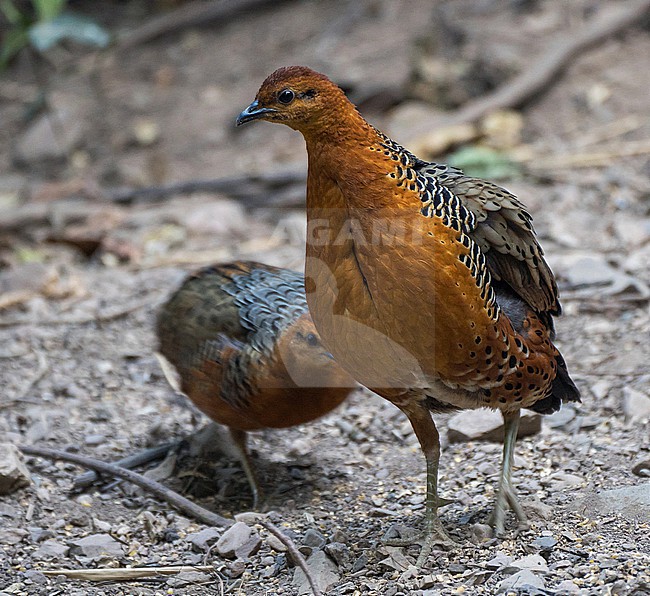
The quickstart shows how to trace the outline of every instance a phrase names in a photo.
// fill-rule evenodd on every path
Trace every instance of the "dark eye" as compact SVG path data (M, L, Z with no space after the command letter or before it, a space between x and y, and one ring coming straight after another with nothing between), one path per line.
M311 346L316 346L319 344L319 340L317 336L313 333L309 333L308 335L307 333L306 339L307 343Z
M295 93L289 89L285 89L279 93L277 98L279 102L286 105L293 101L295 97Z

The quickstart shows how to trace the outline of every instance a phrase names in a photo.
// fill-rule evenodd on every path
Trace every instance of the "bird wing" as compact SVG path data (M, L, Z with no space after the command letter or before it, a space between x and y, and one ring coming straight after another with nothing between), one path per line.
M558 315L561 311L556 283L552 272L544 258L542 249L537 240L530 215L522 203L510 192L488 181L465 176L460 170L440 164L420 162L415 168L419 176L424 177L425 190L438 195L438 203L452 202L451 215L456 214L458 227L467 233L478 245L485 257L487 266L493 280L504 282L531 307L538 312Z

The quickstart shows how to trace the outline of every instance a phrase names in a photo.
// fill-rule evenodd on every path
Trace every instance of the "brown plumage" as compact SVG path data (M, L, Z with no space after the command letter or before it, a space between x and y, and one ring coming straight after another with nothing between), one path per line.
M254 102L238 116L238 124L257 119L283 123L303 134L307 147L309 168L307 187L308 236L306 270L307 299L313 320L324 342L335 358L353 377L400 407L411 421L427 460L427 535L419 560L422 564L435 540L448 540L437 518L438 434L429 412L461 408L492 407L502 411L506 425L504 461L493 522L499 532L503 530L505 505L509 502L520 518L524 517L509 482L512 454L521 407L547 412L559 409L561 402L579 400L579 393L568 374L563 359L553 344L553 316L561 313L556 284L533 231L530 214L511 193L487 181L475 179L448 165L424 162L368 124L336 85L323 75L301 66L277 69L262 84Z
M175 368L179 377L179 388L210 418L227 426L242 455L242 460L257 504L258 490L246 450L246 431L267 428L286 428L316 419L338 406L355 386L354 380L334 362L330 353L323 347L309 314L305 299L303 276L296 272L251 262L237 262L206 267L190 275L160 310L156 328L160 352Z

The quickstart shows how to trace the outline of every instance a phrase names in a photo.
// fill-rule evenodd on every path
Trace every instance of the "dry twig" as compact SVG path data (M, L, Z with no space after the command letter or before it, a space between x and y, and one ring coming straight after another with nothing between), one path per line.
M131 469L143 464L158 460L164 457L173 449L177 448L181 444L181 440L176 442L168 443L125 457L113 463L115 465L127 469ZM73 482L73 488L76 490L82 490L97 482L100 477L98 473L94 471L89 471L76 477Z
M50 319L36 321L27 318L0 320L0 327L7 327L23 325L54 326L83 324L97 322L102 323L116 320L126 316L146 306L152 306L152 297L147 297L128 306L115 310L84 317L74 317Z
M142 44L169 33L176 32L189 27L204 25L216 21L221 25L239 14L261 9L268 5L275 6L279 4L278 0L229 0L208 2L200 1L184 4L178 8L151 20L138 28L122 36L118 41L118 49L127 49Z
M49 576L64 576L70 579L76 579L88 581L129 581L137 579L160 576L161 575L167 576L189 571L207 572L208 573L216 571L215 566L190 566L185 565L181 566L145 567L121 568L79 569L42 570L43 574Z
M182 512L205 524L220 527L226 527L232 525L233 521L210 511L196 504L161 484L133 471L125 469L115 465L92 458L59 450L34 446L22 445L18 447L24 454L57 460L67 461L102 473L126 480L140 487L173 506Z
M598 16L591 21L581 30L572 35L562 34L555 42L550 44L548 50L531 63L529 67L500 86L494 91L467 103L451 114L441 117L439 124L432 133L425 134L413 143L430 157L444 152L461 136L462 143L480 136L480 131L471 127L488 114L501 110L521 107L534 98L547 91L557 79L559 74L576 58L582 53L602 41L642 21L650 9L650 0L637 0L623 3L615 9L604 7Z
M280 531L280 529L271 522L259 519L258 523L264 527L282 542L286 546L289 553L295 562L303 571L311 587L314 596L322 596L322 593L316 583L304 558L291 539Z

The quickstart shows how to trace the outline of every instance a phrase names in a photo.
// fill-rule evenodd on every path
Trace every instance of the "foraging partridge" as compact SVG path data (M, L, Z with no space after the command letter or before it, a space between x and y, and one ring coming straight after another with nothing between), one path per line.
M199 409L215 421L227 426L237 447L257 505L259 492L246 446L246 431L265 428L285 428L313 420L336 408L356 386L352 378L335 363L331 355L322 345L309 314L305 298L303 276L296 272L252 262L237 262L206 267L190 275L159 311L156 328L160 354L174 366L180 379L179 387Z
M525 518L511 485L512 459L521 407L547 414L558 409L563 401L579 401L579 393L569 375L563 358L553 344L553 316L561 314L556 284L534 232L529 212L511 193L489 182L464 175L460 170L443 164L424 162L367 123L341 90L325 76L305 67L289 67L276 70L262 84L253 103L238 116L237 125L258 119L282 123L302 133L308 150L306 279L307 299L316 328L337 362L357 380L392 402L407 415L423 449L427 465L426 527L418 564L423 565L435 542L449 541L438 519L437 481L440 443L431 412L484 407L500 409L505 421L504 454L492 523L499 533L504 529L504 510L509 503L521 521Z

